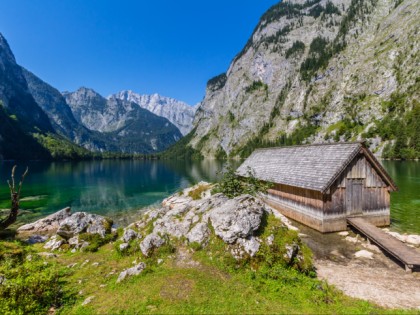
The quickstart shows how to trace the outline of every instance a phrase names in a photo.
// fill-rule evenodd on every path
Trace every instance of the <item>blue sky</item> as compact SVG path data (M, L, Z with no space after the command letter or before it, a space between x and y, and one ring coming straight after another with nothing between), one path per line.
M182 100L192 105L200 101L204 97L206 82L212 77L226 71L232 59L244 46L262 14L278 0L232 0L194 1L180 0L176 1L110 0L1 0L0 21L0 31L6 37L19 63L59 90L74 90L81 86L91 87L105 96L127 88L143 94L157 93Z

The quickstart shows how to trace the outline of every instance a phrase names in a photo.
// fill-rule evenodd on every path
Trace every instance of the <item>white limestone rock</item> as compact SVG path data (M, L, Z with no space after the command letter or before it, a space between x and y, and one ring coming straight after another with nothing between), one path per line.
M119 283L128 277L139 275L146 267L146 264L142 262L137 265L131 268L125 270L120 273L116 282L117 283Z
M85 232L91 234L98 234L103 238L108 233L110 233L110 229L112 224L112 221L104 217L99 215L82 212L77 212L63 220L60 224L57 234L61 236L66 239L70 239L74 236Z
M187 134L191 131L193 126L192 124L197 106L191 106L183 102L156 94L150 95L141 95L129 90L124 90L107 98L114 97L121 100L136 103L141 107L159 116L167 118L172 123L180 130L183 135Z
M133 230L129 228L128 228L124 230L124 233L122 237L122 240L126 243L130 242L132 240L137 238L138 236L138 234Z
M62 239L59 239L57 235L53 235L49 240L44 246L45 249L49 249L53 251L58 249L66 242Z
M418 235L408 235L406 239L406 243L413 245L417 247L418 246L420 246L420 236Z
M241 246L243 250L247 253L252 257L254 257L257 252L259 251L260 247L261 246L260 241L257 237L252 236L245 239L244 238L240 238L237 240L237 244Z
M264 211L264 205L261 201L250 195L243 195L232 199L231 199L210 211L210 220L216 234L223 239L226 243L231 244L235 243L238 238L246 238L249 236L259 228Z
M60 223L70 216L71 216L71 209L72 208L68 207L61 210L42 219L36 221L32 223L26 224L18 228L17 231L18 233L33 234L44 234L56 232L59 227Z
M149 252L155 248L158 248L164 244L165 242L159 235L155 234L150 234L146 236L140 244L140 248L143 255L147 256L151 253Z
M206 243L210 235L210 229L209 229L207 224L203 222L199 222L201 223L198 223L190 230L186 236L190 244L191 243L196 242L196 243L201 244Z
M373 255L375 255L371 252L366 250L361 250L357 252L353 255L357 258L373 259Z

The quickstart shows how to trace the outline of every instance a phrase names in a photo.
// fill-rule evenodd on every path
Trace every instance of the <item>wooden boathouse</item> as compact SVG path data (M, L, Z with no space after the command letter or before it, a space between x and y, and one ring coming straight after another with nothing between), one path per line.
M398 189L391 178L363 142L348 143L320 144L261 149L255 150L247 160L238 168L237 173L242 176L248 176L252 174L258 179L275 183L264 197L265 202L288 217L322 232L330 232L346 230L348 217L362 217L367 221L376 226L386 226L390 224L390 192Z

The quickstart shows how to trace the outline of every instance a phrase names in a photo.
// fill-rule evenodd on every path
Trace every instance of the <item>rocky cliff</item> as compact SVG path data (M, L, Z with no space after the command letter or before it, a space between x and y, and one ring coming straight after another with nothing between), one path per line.
M257 146L292 144L305 142L344 141L367 138L372 149L380 155L385 143L395 145L387 148L387 153L420 155L420 144L415 130L419 129L420 107L418 101L420 90L419 48L420 44L420 2L415 0L291 0L281 2L268 10L261 18L246 46L234 59L226 73L214 78L208 82L205 98L198 110L194 121L195 129L190 144L205 156L245 156Z
M32 159L45 158L49 155L47 151L40 146L37 142L30 134L36 132L48 133L54 131L47 116L37 104L29 91L27 83L20 67L16 62L15 58L5 38L0 33L0 159L9 159L30 158Z
M102 151L107 150L110 146L107 140L100 133L89 130L76 120L70 108L62 94L56 89L47 83L43 81L35 75L22 67L22 71L28 85L29 91L37 103L47 115L56 133L89 150L94 151Z
M141 107L159 116L166 118L178 128L184 136L192 130L192 125L195 113L197 107L190 106L185 103L172 98L162 96L158 94L148 95L141 95L129 90L122 91L107 98L109 99L116 98L125 101L136 103Z
M63 93L67 103L69 105L76 120L85 127L92 131L100 132L108 141L107 150L114 151L119 151L127 153L151 153L161 151L178 141L182 136L179 130L171 123L166 118L160 117L142 108L135 103L118 99L114 97L107 99L103 97L91 89L85 88L81 88L73 93Z

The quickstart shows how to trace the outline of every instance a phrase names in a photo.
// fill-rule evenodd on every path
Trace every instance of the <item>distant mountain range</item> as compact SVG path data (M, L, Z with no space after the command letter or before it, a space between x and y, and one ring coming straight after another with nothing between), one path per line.
M161 151L173 144L192 129L192 124L195 108L174 99L160 96L156 94L150 96L137 94L130 91L123 91L106 99L91 89L82 88L72 93L68 92L62 93L33 74L17 64L14 56L5 38L0 33L0 125L0 158L12 159L21 158L41 159L54 157L59 158L69 158L88 155L88 151L134 153L152 153Z
M195 113L198 105L193 107L183 102L170 98L161 96L157 94L149 95L140 95L130 90L126 90L110 96L109 95L108 99L114 98L135 103L139 105L143 108L159 116L167 118L172 123L180 130L183 135L187 134L191 131Z

